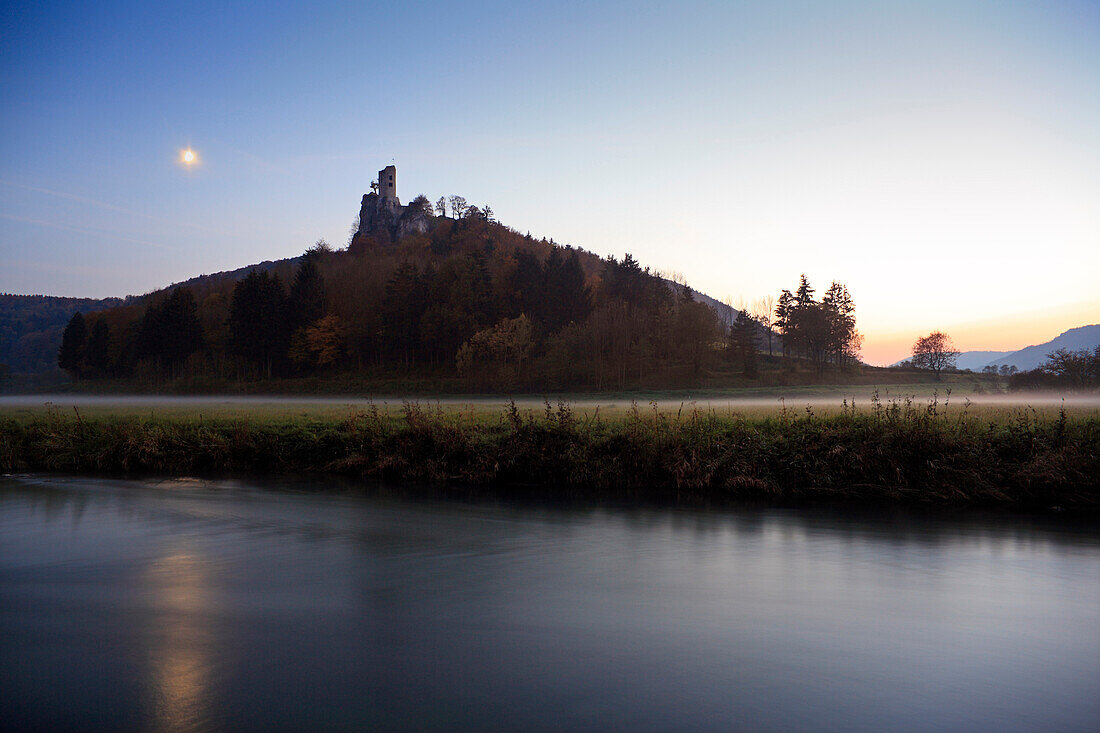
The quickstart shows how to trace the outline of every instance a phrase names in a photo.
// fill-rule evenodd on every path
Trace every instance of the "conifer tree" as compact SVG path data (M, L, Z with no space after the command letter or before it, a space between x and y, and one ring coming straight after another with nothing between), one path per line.
M288 314L290 321L289 327L292 332L302 327L310 325L325 315L326 309L326 294L324 280L316 261L316 257L307 255L300 264L290 288L288 299Z
M110 358L109 354L110 338L109 328L105 319L99 317L94 324L88 342L86 356L86 361L92 374L99 377L106 376L110 370Z
M268 273L253 270L235 286L231 303L228 323L233 351L248 362L260 368L262 374L269 378L277 371L286 357L289 341L286 314L286 296L278 276L271 277Z
M58 366L69 373L75 379L82 377L87 337L87 328L84 317L78 312L72 316L63 333L61 345L58 354Z

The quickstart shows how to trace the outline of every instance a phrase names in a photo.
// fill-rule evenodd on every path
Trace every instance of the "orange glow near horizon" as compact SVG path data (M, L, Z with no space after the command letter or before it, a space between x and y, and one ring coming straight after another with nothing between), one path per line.
M878 331L866 333L861 356L865 362L875 365L888 365L907 358L916 339L936 330L943 331L951 337L956 349L960 351L1013 351L1049 341L1071 328L1100 323L1100 300L1054 307L1039 313L1014 313L995 318L931 325L922 331L910 330L894 332Z

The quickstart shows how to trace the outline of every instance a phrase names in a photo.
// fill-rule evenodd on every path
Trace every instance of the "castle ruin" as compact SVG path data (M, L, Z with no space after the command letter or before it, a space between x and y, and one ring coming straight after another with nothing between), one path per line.
M430 213L416 207L402 206L397 195L396 178L396 165L389 165L378 172L376 180L371 183L371 193L365 194L362 199L356 238L371 238L382 243L388 243L415 233L425 234L430 226Z

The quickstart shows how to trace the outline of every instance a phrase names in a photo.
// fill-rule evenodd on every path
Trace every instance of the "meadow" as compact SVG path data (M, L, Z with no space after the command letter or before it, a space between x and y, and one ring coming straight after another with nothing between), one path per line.
M331 473L404 484L430 484L453 491L536 492L570 497L635 498L703 503L750 499L790 501L845 500L997 505L1039 509L1100 507L1100 406L1095 400L1011 402L934 392L930 395L898 392L767 396L658 393L567 397L404 399L69 397L35 403L33 397L0 401L0 472L41 471L107 474L221 475Z

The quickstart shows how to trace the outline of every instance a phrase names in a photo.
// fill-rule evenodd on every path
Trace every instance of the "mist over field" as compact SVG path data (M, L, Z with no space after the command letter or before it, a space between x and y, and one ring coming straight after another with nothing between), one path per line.
M574 410L591 412L598 408L607 417L636 409L683 415L696 411L763 414L789 411L797 416L808 407L826 413L852 407L862 410L873 409L876 389L862 388L831 392L794 391L784 394L760 395L697 393L576 394L452 396L396 395L353 396L278 396L222 395L198 396L57 394L53 395L0 395L0 413L51 410L89 410L97 414L195 415L272 416L276 415L337 416L374 407L397 415L409 403L450 412L472 411L482 414L502 413L513 402L520 410L539 412L563 402ZM1065 406L1077 413L1100 413L1100 395L1045 392L1001 394L972 394L920 386L924 389L879 388L876 399L882 405L909 400L917 409L935 401L938 409L957 414L963 411L994 410L1000 412L1033 409L1047 411Z

